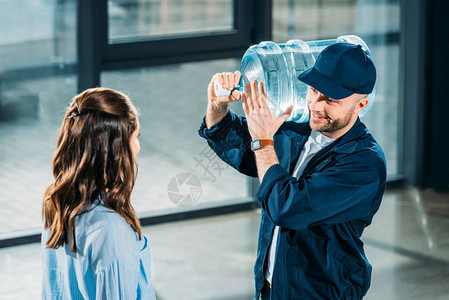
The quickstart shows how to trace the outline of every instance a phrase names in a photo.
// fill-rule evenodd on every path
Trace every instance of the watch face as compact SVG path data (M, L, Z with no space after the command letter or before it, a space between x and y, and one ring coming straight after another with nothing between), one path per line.
M256 150L260 148L261 147L260 142L260 140L254 140L256 141L252 141L251 146L252 150Z

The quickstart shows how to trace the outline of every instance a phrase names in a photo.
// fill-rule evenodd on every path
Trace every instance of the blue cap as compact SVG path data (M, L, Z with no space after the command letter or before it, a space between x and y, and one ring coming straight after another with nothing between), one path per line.
M370 94L374 87L376 79L376 71L374 63L369 54L364 51L360 45L345 43L336 43L329 46L322 51L318 57L313 67L305 71L298 76L299 80L311 86L326 96L332 99L340 99L348 97L355 93L362 94Z

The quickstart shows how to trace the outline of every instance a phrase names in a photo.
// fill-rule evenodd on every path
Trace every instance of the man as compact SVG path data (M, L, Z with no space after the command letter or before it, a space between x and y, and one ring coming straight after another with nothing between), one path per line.
M232 92L230 97L216 98L212 84L217 80L230 91L240 78L240 72L216 74L209 85L207 112L199 131L219 157L242 173L259 178L260 186L257 194L262 210L257 257L254 270L256 287L255 299L362 299L369 287L372 269L365 256L362 242L360 238L365 227L369 225L380 204L385 187L386 175L386 164L382 149L359 119L358 114L368 103L367 96L374 87L376 75L374 63L360 46L346 43L337 43L324 49L312 68L299 75L298 79L309 85L306 99L310 114L310 123L284 122L292 110L291 106L278 118L269 111L263 84L252 82L246 85L246 93ZM245 117L236 115L228 109L228 102L242 100Z

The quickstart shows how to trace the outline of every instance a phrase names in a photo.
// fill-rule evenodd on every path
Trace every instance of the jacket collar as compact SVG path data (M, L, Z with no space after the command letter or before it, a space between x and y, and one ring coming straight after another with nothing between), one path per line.
M351 153L356 149L358 139L369 133L365 125L361 122L358 116L356 121L349 131L332 144L332 151L338 153ZM300 124L296 123L291 126L286 127L287 130L282 131L283 134L292 139L291 142L297 142L302 140L302 144L308 141L304 137L309 137L311 133L311 129L309 123L306 123L302 123ZM302 135L303 137L298 137L298 134Z
M311 133L311 129L309 123L303 123L287 122L282 125L282 135L278 137L283 140L282 145L276 147L282 147L284 150L282 155L278 157L280 163L291 175L300 155L300 151L306 142ZM303 174L307 172L324 154L329 152L340 153L351 153L355 151L359 138L368 133L364 124L357 118L356 122L348 132L337 140L317 153L307 165Z
M365 125L361 122L359 116L355 123L347 133L338 139L338 140L332 149L333 152L340 153L350 153L354 152L360 138L368 134L368 131Z

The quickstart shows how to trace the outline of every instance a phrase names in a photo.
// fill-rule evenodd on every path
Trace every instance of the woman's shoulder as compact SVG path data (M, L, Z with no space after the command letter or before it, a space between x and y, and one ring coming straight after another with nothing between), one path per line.
M113 210L105 206L103 202L95 202L90 208L86 209L86 211L78 216L75 221L76 226L78 230L85 231L91 234L104 234L113 233L116 231L120 231L123 233L130 232L132 233L133 231L130 225L117 213Z

